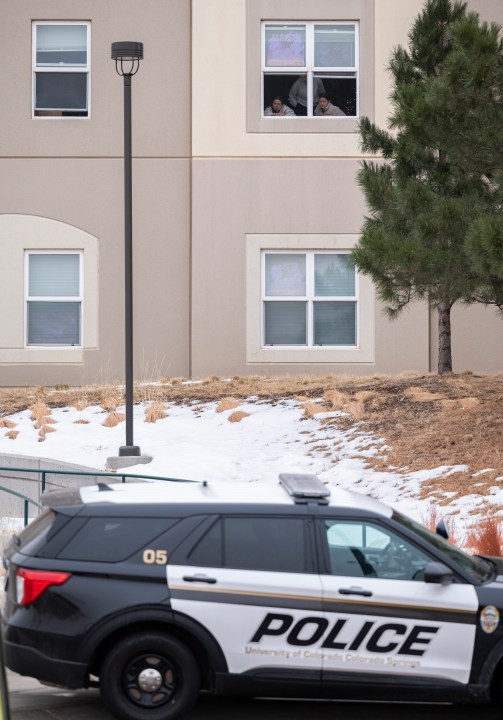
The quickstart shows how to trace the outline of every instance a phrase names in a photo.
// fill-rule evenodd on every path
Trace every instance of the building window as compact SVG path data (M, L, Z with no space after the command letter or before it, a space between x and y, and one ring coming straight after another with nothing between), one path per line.
M348 252L263 252L262 257L262 346L357 346L358 322L357 276Z
M90 37L90 23L81 22L80 23L50 22L33 22L33 117L89 117Z
M359 112L358 102L359 26L357 22L342 21L324 22L262 22L262 116L271 116L271 108L279 106L278 99L298 117L357 117ZM288 110L282 115L287 116L293 114Z
M31 251L25 253L26 265L25 281L26 291L26 346L64 346L73 347L82 345L82 252L35 252Z

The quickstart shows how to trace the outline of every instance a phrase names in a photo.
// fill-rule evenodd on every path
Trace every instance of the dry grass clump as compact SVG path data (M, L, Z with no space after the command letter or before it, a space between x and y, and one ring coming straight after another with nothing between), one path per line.
M106 427L114 427L121 422L125 421L126 417L125 414L113 411L109 413L102 424Z
M485 519L476 526L471 527L468 532L465 542L465 546L472 554L491 556L503 556L503 542L502 519L499 517L493 516Z
M45 440L46 435L49 433L56 432L55 428L54 428L49 425L43 425L39 430L38 434L40 439Z
M347 404L346 409L351 415L355 420L360 421L364 419L367 415L364 403L359 401L351 401Z
M116 392L107 392L102 398L100 402L100 406L106 411L112 414L122 402L122 397Z
M328 412L331 410L320 403L307 401L302 403L302 407L304 410L304 417L311 417L316 415L316 414Z
M78 399L74 402L72 406L78 411L82 411L88 407L89 405L88 399L85 397L83 397Z
M39 429L43 427L45 425L56 424L57 422L56 420L49 415L47 416L39 416L35 421L34 425L35 429Z
M74 424L89 424L90 421L82 418L81 418L74 421Z
M0 421L0 428L12 428L16 427L16 423L12 421L7 419L1 418Z
M371 400L375 400L379 397L377 392L372 390L362 390L364 391L359 391L354 394L354 399L359 402L366 403Z
M44 403L40 401L38 401L29 408L31 412L31 419L36 420L40 417L49 416L51 412L50 408Z
M11 430L5 433L5 437L6 437L13 440L16 439L19 434L19 431L15 430Z
M229 422L234 423L240 422L240 421L249 416L249 413L248 413L244 411L236 411L232 413L231 413L228 418L227 418Z
M165 405L160 401L156 401L145 409L145 422L150 423L154 423L158 420L166 418L167 414Z
M333 411L338 411L343 410L346 405L350 399L347 394L336 389L331 389L324 392L323 397L331 403L331 407Z
M423 388L415 386L410 387L405 389L403 395L408 398L414 402L430 402L440 400L444 398L441 394L428 391Z
M242 402L233 397L224 397L219 403L216 409L216 412L219 413L233 409L238 407Z

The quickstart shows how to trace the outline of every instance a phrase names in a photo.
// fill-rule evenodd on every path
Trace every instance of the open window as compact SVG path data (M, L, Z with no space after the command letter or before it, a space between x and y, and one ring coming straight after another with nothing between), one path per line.
M334 119L344 117L357 117L359 113L358 82L359 56L359 23L354 21L312 22L262 22L262 115L266 117L277 98L298 117L325 117Z

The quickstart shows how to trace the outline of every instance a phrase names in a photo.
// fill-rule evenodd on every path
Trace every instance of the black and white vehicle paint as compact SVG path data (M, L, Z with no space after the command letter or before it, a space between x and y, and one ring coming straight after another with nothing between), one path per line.
M3 622L6 664L16 672L72 688L99 684L108 707L122 720L158 720L179 716L191 706L201 688L220 694L328 698L487 702L501 694L503 658L503 560L469 557L441 538L381 503L356 493L328 489L312 476L282 476L282 484L198 483L145 483L88 487L47 496L48 511L10 544L6 552L7 583Z

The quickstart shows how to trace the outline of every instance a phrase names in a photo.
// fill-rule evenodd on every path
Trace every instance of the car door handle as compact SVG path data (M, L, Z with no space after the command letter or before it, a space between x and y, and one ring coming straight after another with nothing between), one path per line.
M343 595L358 595L366 597L371 597L373 593L371 591L358 587L351 587L347 588L340 588L339 593Z
M183 576L183 580L187 582L201 582L211 584L216 584L218 579L210 577L200 574L202 575L187 576Z

